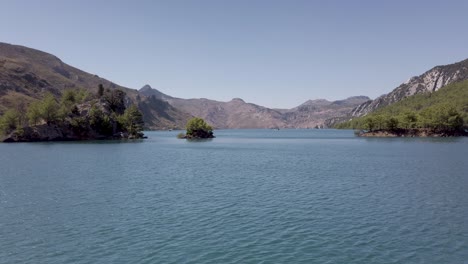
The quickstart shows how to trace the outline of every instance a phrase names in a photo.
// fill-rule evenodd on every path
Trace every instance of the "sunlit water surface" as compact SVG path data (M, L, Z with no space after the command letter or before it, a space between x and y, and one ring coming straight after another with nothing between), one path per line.
M210 141L190 142L176 139L177 132L146 132L150 139L133 142L25 143L0 145L0 263L294 263L468 263L468 139L375 139L355 138L352 131L318 130L215 130L217 138Z

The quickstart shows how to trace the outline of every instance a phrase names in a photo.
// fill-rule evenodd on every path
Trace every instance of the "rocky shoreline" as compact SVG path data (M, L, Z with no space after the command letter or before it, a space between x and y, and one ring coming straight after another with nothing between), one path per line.
M69 125L49 124L43 124L31 127L25 127L19 130L17 130L1 138L0 137L0 142L10 143L17 142L36 142L59 141L74 141L97 140L111 140L134 139L142 139L147 138L142 132L137 135L130 135L125 132L118 132L109 136L100 134L93 130L88 128L77 128Z
M468 132L464 130L443 130L421 129L394 129L392 130L381 130L363 131L365 130L357 131L355 134L360 137L457 137L468 136Z

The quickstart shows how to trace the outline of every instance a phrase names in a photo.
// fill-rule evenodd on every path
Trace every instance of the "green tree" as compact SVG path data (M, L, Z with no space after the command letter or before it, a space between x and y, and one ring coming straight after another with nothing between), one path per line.
M418 121L418 118L416 113L412 111L405 111L400 117L400 123L402 127L407 129L414 128L416 125Z
M143 129L144 123L142 114L139 110L135 105L132 105L126 109L124 115L124 125L127 132L132 136L140 136Z
M77 100L77 96L74 90L65 90L62 95L61 100L61 104L70 105L75 104Z
M41 102L39 101L35 101L30 104L27 111L27 115L29 122L29 124L35 126L41 119Z
M40 105L40 110L41 118L48 124L57 120L58 116L58 105L53 95L49 93L45 97L41 102Z
M449 130L459 130L463 128L463 118L461 114L453 107L449 107L448 109L447 107L447 113L446 122L445 124Z
M8 109L0 118L0 129L3 134L7 134L9 133L18 127L19 117L19 113L14 109Z
M380 114L377 114L373 116L373 119L375 124L375 128L381 130L379 129L384 129L386 124L386 116L384 116Z
M390 118L386 119L386 129L393 130L397 129L398 128L399 120L395 117L388 117Z
M107 136L112 135L112 123L110 117L104 113L101 109L93 105L90 110L88 114L89 122L90 126L99 133Z
M209 125L206 122L206 121L201 118L197 117L193 117L195 118L190 119L187 124L186 127L186 137L189 138L210 138L214 137L213 134L213 128Z
M372 116L368 116L364 119L363 124L364 128L370 131L373 131L375 127L375 121L373 117Z

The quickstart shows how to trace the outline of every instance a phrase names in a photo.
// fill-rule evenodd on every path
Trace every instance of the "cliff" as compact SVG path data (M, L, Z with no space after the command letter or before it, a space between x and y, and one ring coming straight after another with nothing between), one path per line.
M349 114L348 119L352 117L358 117L363 116L380 108L400 101L412 95L424 93L432 93L449 84L461 81L468 79L468 59L449 65L437 66L419 76L412 77L406 82L402 84L389 93L372 100L367 101L352 109Z

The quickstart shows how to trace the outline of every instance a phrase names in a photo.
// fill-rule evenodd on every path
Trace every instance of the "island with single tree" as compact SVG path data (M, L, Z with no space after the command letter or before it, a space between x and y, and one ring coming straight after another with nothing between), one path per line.
M24 142L47 141L67 141L113 139L132 139L145 138L142 132L144 124L142 114L135 105L125 106L125 92L118 89L106 89L100 84L96 94L92 94L83 89L70 89L63 92L59 99L51 93L46 93L41 100L20 103L15 107L8 109L0 118L0 132L2 135L1 142Z
M178 134L177 138L192 139L207 139L214 138L213 131L213 127L206 123L207 122L203 119L198 117L194 117L187 122L186 129L186 134L182 133Z

